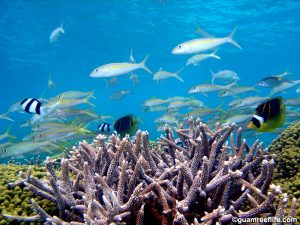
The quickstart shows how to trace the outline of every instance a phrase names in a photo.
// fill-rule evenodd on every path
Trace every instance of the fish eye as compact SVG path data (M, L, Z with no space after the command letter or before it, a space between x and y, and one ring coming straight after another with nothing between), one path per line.
M98 69L97 69L94 71L98 72Z
M181 48L183 46L179 45L178 48Z
M7 150L5 149L4 148L2 152L4 153L7 153Z
M35 140L35 137L32 137L32 140Z

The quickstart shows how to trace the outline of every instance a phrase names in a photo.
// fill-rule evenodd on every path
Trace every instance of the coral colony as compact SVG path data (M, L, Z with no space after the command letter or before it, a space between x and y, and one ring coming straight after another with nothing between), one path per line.
M46 160L46 167L49 173L47 179L42 181L32 176L30 172L18 182L37 195L56 203L60 212L55 215L50 215L32 199L31 202L38 215L28 217L16 216L4 214L5 219L14 219L20 221L43 221L47 224L69 224L73 225L88 224L134 224L138 225L173 224L185 225L190 224L229 224L233 217L242 218L263 217L272 216L281 217L288 216L294 217L297 202L294 198L287 216L285 210L286 194L282 194L280 187L272 184L274 165L273 159L265 153L257 139L250 147L242 137L242 131L239 127L235 138L233 134L234 125L221 126L218 122L213 131L199 120L190 120L189 130L181 128L175 131L181 140L174 140L173 132L166 126L166 137L162 136L156 145L150 147L147 132L138 131L134 139L130 140L128 136L121 140L113 134L106 143L105 136L99 134L92 144L83 141L70 152L70 157L61 161L60 176L53 168L51 160ZM274 203L278 197L279 203Z

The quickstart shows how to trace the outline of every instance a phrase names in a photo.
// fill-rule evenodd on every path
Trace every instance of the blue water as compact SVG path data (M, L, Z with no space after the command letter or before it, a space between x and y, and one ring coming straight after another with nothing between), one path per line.
M65 91L77 90L84 91L95 90L95 101L97 114L111 115L114 119L132 112L140 119L139 129L149 131L151 139L156 139L160 135L156 130L153 120L163 114L143 112L141 105L144 101L153 97L166 98L173 96L191 96L187 92L192 86L211 81L210 70L215 72L226 69L234 70L241 78L240 85L251 86L264 77L281 73L288 67L293 74L288 77L293 80L299 79L300 55L300 1L287 1L263 0L259 2L250 0L238 1L215 0L211 1L180 0L156 0L140 1L136 0L84 1L19 1L1 0L0 5L0 97L0 114L5 113L11 105L27 97L51 97ZM165 70L174 72L183 67L190 55L172 55L171 50L181 42L200 37L195 30L199 27L216 37L226 37L236 26L238 27L234 39L242 46L241 50L230 44L221 45L217 53L223 60L208 59L197 66L186 67L182 73L183 83L171 78L157 84L148 73L142 70L137 71L140 81L140 86L134 86L128 75L118 76L119 85L106 89L105 79L99 78L92 78L88 75L94 68L107 63L128 61L131 49L133 49L134 58L139 62L149 53L147 65L154 73L161 67ZM12 113L8 115L16 122L1 120L0 135L11 125L11 133L21 138L30 131L18 126L30 118L29 114ZM233 98L220 99L214 92L206 97L200 94L193 95L213 108L223 102L225 107ZM60 25L63 20L65 32L54 45L49 43L50 32ZM108 100L112 92L129 88L133 93L117 101ZM47 90L47 84L50 72L57 86L55 90ZM294 88L280 95L286 97L299 97ZM261 135L262 141L269 143L276 135ZM260 87L258 96L266 96L270 91Z

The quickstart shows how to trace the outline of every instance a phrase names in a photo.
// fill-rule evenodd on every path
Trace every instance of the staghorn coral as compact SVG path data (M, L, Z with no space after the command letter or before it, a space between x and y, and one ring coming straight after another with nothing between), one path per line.
M0 174L0 210L1 214L6 214L8 213L17 216L33 216L37 214L33 212L33 208L30 202L31 198L36 199L34 200L49 213L54 215L56 208L55 203L49 201L40 197L34 197L33 193L24 189L24 186L14 185L9 185L9 183L14 181L19 178L18 174L23 176L28 166L22 165L17 165L11 164L7 165L1 164L0 169L1 173ZM46 172L44 167L32 167L32 174L37 178L41 179L45 176ZM15 221L5 220L3 218L0 214L0 225L29 224L29 222L16 223Z
M189 129L180 129L176 131L182 142L182 146L176 145L172 131L166 126L166 137L162 136L159 141L159 145L164 146L165 151L161 151L159 146L150 149L147 132L138 131L135 138L131 141L128 136L120 140L114 134L110 138L109 143L105 143L105 137L99 134L93 144L83 141L70 152L70 158L61 160L61 169L59 177L55 172L51 160L46 161L46 167L49 173L47 182L42 182L30 175L19 182L26 185L33 193L56 203L59 210L59 216L49 215L36 201L31 200L33 206L38 215L34 220L48 221L45 223L78 225L83 224L134 224L138 225L173 224L185 225L190 224L229 224L233 217L245 218L272 215L284 216L284 204L286 195L282 195L281 202L276 209L274 202L281 193L280 187L271 184L274 161L263 153L262 145L257 141L250 147L242 137L241 129L238 129L236 142L233 137L234 125L220 127L217 123L215 130L211 130L199 120L191 120ZM253 206L248 210L241 210L249 201ZM290 215L294 213L297 204L295 200ZM230 140L231 154L228 153L229 145L226 139ZM5 213L4 218L14 218ZM24 217L23 219L28 221L32 218Z
M282 186L283 191L289 193L287 194L294 195L300 201L300 121L290 126L279 135L278 138L273 141L269 148L271 153L274 153L276 156L276 170L274 174L274 183ZM298 221L300 221L300 210L298 207L296 214ZM290 202L287 204L289 205L292 203Z

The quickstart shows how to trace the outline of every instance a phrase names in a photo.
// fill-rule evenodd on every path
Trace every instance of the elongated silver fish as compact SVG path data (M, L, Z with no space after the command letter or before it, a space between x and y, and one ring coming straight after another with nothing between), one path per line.
M145 64L148 58L148 55L147 55L144 60L139 63L129 63L125 62L123 63L112 63L103 65L95 69L90 73L90 77L98 78L105 77L110 77L117 76L129 73L134 71L138 69L143 69L149 73L152 74L152 72L147 68Z
M211 38L213 37L205 38L200 38L187 41L180 44L175 47L172 51L173 54L192 54L201 52L213 49L217 47L226 43L230 43L237 47L241 49L240 45L238 45L238 43L233 40L233 37L235 33L237 28L235 28L227 37L219 38Z

